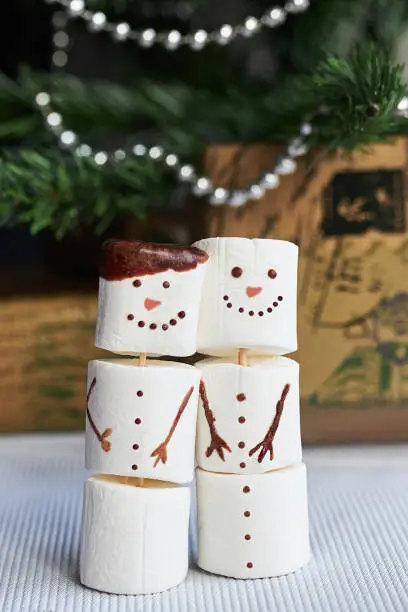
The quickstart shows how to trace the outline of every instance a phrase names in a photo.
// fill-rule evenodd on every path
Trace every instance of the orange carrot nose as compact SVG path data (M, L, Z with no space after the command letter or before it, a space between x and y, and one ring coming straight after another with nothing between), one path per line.
M155 300L149 299L151 298L146 298L144 302L144 305L146 309L150 311L157 307L161 304L161 301Z
M246 290L247 296L250 297L254 297L259 294L262 290L262 287L247 287Z

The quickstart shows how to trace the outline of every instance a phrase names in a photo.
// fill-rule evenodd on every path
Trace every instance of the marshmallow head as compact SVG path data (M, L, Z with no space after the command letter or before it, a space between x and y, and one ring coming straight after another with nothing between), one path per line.
M129 479L127 484L120 482L120 478L111 476L90 477L85 483L80 565L80 576L82 584L91 588L110 593L132 595L159 592L177 585L185 579L188 567L188 530L190 499L190 490L186 487L178 487L158 481L145 481L144 487L136 486L135 479Z
M197 242L196 246L210 255L203 290L198 333L198 351L212 355L230 355L236 348L247 348L259 353L274 354L289 353L297 349L296 311L297 307L297 274L298 248L295 244L280 240L233 238L212 238Z
M205 266L208 257L205 253L194 247L183 247L175 245L157 245L150 243L119 241L109 241L104 244L100 276L97 324L95 346L118 353L133 354L142 352L180 356L192 355L196 350L196 334L201 293Z
M307 563L310 556L307 499L306 469L303 463L292 467L267 473L247 476L218 474L197 469L198 547L198 565L205 570L213 573L236 578L260 578L280 576L295 571Z
M157 479L186 484L194 478L194 450L200 373L196 368L180 363L149 360L147 367L139 367L136 359L91 360L88 369L86 439L86 467L89 472Z
M299 367L296 362L285 357L264 358L250 356L246 367L220 359L208 359L196 364L201 371L200 397L198 414L196 455L198 465L205 470L222 473L253 474L262 473L296 464L302 460L299 408Z

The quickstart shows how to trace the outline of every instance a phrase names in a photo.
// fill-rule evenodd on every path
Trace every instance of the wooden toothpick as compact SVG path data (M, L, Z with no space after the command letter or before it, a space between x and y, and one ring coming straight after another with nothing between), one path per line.
M141 352L139 356L139 364L137 364L141 367L145 367L147 364L147 353L145 352Z
M247 366L247 349L241 348L240 348L238 352L238 364L242 366Z

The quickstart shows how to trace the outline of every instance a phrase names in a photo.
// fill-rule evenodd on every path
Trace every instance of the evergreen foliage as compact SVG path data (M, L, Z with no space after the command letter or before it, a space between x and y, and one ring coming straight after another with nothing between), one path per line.
M65 74L42 74L23 67L16 81L0 75L0 223L29 222L33 233L51 227L59 237L81 224L90 224L100 233L123 211L144 217L150 205L167 205L176 181L171 171L158 162L130 155L121 163L111 162L101 168L88 159L74 157L71 153L59 149L54 135L45 129L43 118L33 102L37 91L51 91L54 109L63 115L65 127L79 133L85 141L105 149L128 148L137 140L149 145L159 143L168 151L177 153L184 162L200 166L202 151L207 143L276 141L285 142L294 137L305 117L312 119L314 130L308 138L311 145L350 149L382 141L390 134L407 131L407 121L397 116L398 103L407 93L400 66L394 66L391 43L396 35L403 31L408 15L407 3L398 1L391 8L386 0L313 0L307 13L291 17L283 28L261 34L274 51L276 70L272 77L252 76L242 68L242 54L235 55L226 48L212 46L198 54L187 49L174 52L129 50L134 53L157 54L159 66L160 58L166 56L163 69L119 75L117 81L84 80ZM259 12L271 4L257 1ZM92 9L103 6L94 0ZM244 51L253 43L245 40Z

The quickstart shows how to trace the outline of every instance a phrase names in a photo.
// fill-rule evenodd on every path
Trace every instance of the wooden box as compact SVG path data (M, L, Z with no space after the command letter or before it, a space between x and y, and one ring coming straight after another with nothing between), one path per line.
M317 151L300 160L294 175L281 178L281 184L276 190L268 192L260 201L251 202L241 208L208 207L206 221L207 235L283 238L297 242L301 249L299 276L299 352L293 356L301 362L302 430L305 442L344 442L408 440L408 246L407 221L408 142L403 137L376 146L369 150L328 155L323 151ZM251 182L263 171L269 171L280 148L275 146L255 145L250 147L222 146L209 148L206 155L207 172L217 185L239 187Z
M0 302L0 344L2 348L2 358L0 364L0 432L44 430L60 430L83 429L85 422L85 406L87 361L104 353L93 347L97 302L95 294L74 294L54 297L2 298Z

